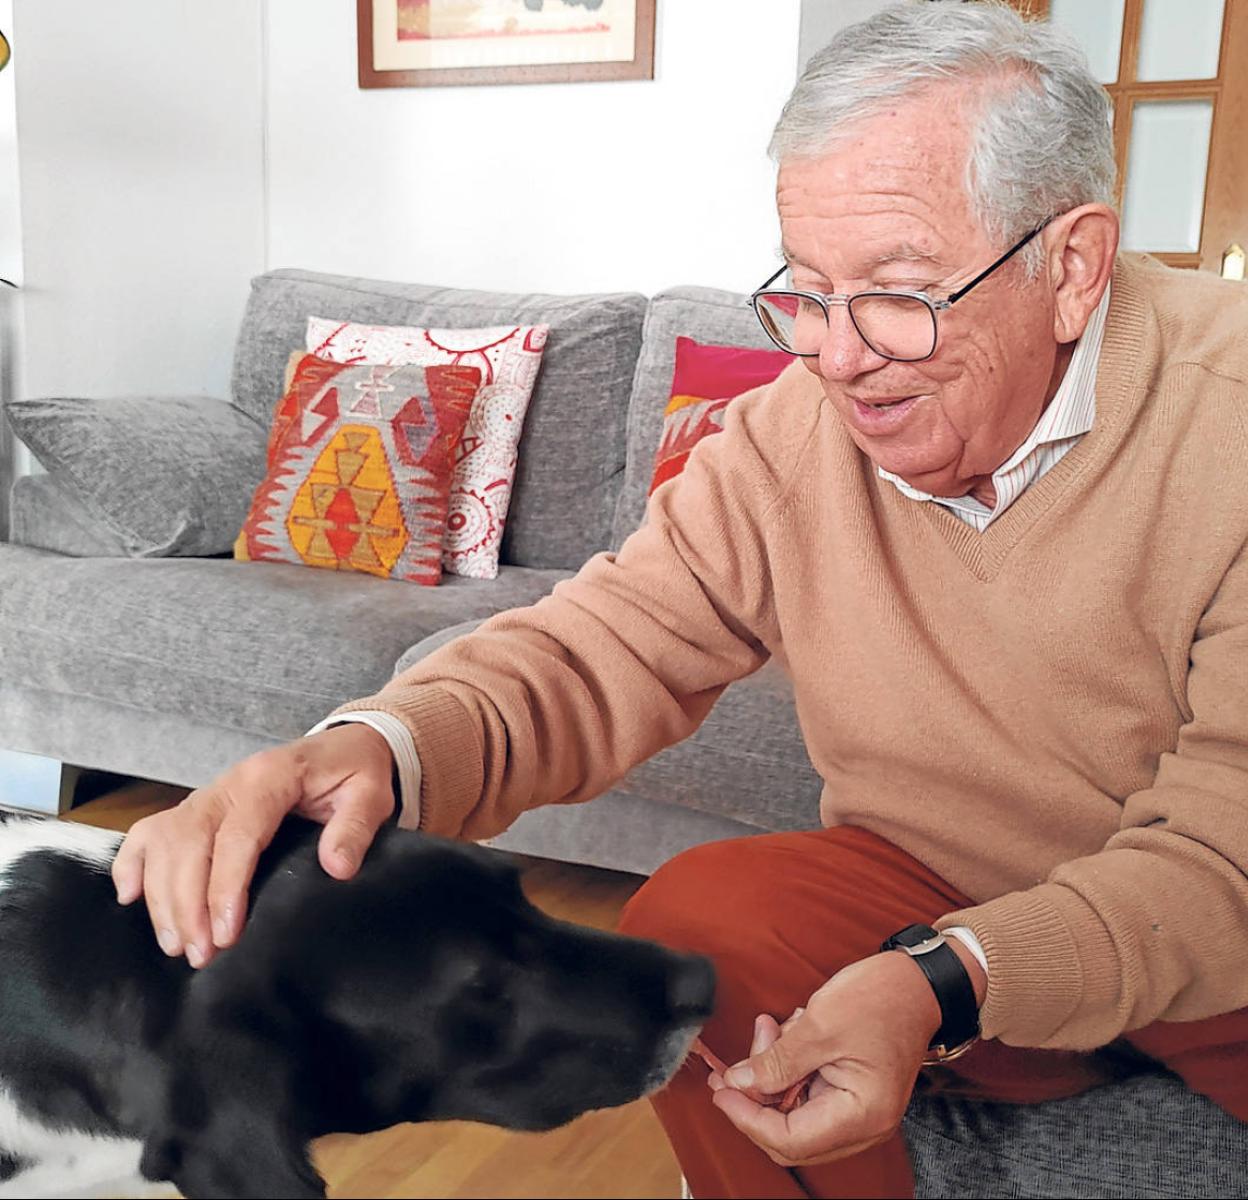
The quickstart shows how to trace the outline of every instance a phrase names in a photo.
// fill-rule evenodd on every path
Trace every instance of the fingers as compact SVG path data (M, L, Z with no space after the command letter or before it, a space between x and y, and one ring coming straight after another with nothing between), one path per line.
M282 820L293 806L291 795L271 794L265 798L257 797L250 806L238 805L232 808L216 832L211 849L211 871L203 882L211 930L212 945L219 949L233 945L241 934L246 915L249 890L261 853L271 841Z
M201 966L240 937L245 919L249 890L259 858L287 814L294 810L327 825L319 846L322 865L334 877L353 876L376 832L395 807L390 782L393 761L384 739L364 726L352 723L254 755L235 766L210 787L192 792L178 807L137 822L118 851L111 871L119 901L127 905L143 895L159 942L168 955L186 954L192 966Z
M133 903L143 892L144 866L144 853L141 841L129 835L122 843L116 855L112 866L111 873L119 904L126 905ZM141 825L141 821L136 823L135 830Z
M769 1039L763 1049L752 1052L748 1059L729 1068L724 1078L728 1086L747 1093L781 1094L816 1070L828 1059L817 1030L806 1028L810 1024L803 1011L798 1010L786 1022L782 1031L770 1016L766 1018L776 1030L776 1036Z
M120 902L129 903L142 894L146 898L149 917L159 945L171 957L185 953L193 966L201 966L211 958L212 948L207 909L204 900L214 827L207 811L213 806L212 797L193 792L177 808L138 821L119 849L112 871Z
M336 807L320 837L318 848L319 861L326 872L335 878L344 880L353 876L357 871L378 830L393 810L392 798L380 796L375 789L364 787L357 792L346 794Z
M712 1095L712 1101L736 1127L779 1164L788 1167L831 1161L858 1153L886 1139L892 1132L891 1128L878 1128L851 1093L833 1088L790 1113L781 1113L777 1108L759 1104L733 1088L723 1088Z

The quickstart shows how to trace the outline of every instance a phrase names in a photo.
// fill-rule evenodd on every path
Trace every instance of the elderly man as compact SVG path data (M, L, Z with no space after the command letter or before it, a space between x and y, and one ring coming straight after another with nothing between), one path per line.
M624 929L713 955L721 975L720 1005L703 1041L731 1070L688 1068L656 1103L696 1196L899 1196L912 1186L897 1126L921 1068L928 1085L1024 1102L1071 1094L1112 1076L1107 1045L1124 1039L1245 1120L1248 1108L1248 486L1248 294L1235 285L1117 255L1107 103L1076 50L1056 33L991 5L903 5L846 31L812 61L781 117L774 141L786 269L754 297L764 328L798 360L774 385L733 402L722 434L702 444L682 475L655 493L644 528L531 609L503 614L343 711L349 722L248 760L171 812L136 825L114 870L123 902L145 893L162 945L199 963L237 937L255 852L291 808L327 821L321 862L346 877L393 806L390 772L398 766L402 823L470 839L498 832L529 806L586 800L698 726L725 687L776 655L790 672L810 756L823 778L822 830L700 846L660 869L625 911Z

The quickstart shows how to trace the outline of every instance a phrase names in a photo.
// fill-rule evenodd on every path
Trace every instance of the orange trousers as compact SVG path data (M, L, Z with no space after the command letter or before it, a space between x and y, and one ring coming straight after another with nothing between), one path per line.
M972 902L907 854L871 833L850 826L824 830L748 837L699 846L666 863L632 898L621 917L621 932L709 955L719 972L716 1012L701 1036L708 1047L729 1065L747 1057L755 1015L767 1012L782 1021L843 966L875 953L884 938L908 924L929 922ZM653 1101L696 1200L736 1197L912 1197L915 1183L900 1133L873 1149L833 1163L791 1170L777 1165L743 1135L712 1105L704 1066L690 1062ZM1018 1049L994 1041L981 1043L952 1064L924 1072L925 1085L965 1096L1028 1103L1078 1094L1121 1074L1113 1055ZM1134 1050L1162 1063L1237 1118L1248 1121L1248 1013L1248 1009L1192 1023L1157 1023L1124 1038Z

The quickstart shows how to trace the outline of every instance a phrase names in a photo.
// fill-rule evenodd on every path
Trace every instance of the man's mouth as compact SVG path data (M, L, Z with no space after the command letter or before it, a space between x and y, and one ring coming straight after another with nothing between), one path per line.
M911 395L900 397L876 396L868 398L851 398L853 407L850 420L859 431L865 434L891 434L899 430L908 419L908 415L922 397Z

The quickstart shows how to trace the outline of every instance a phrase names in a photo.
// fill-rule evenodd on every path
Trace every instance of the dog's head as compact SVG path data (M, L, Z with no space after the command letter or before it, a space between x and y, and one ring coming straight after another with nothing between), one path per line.
M677 1069L711 1010L715 980L709 962L648 943L554 921L527 902L516 869L489 850L395 831L381 836L355 880L331 881L316 864L314 838L303 832L294 849L273 855L241 943L201 972L190 989L167 1106L167 1126L149 1140L147 1174L172 1178L187 1195L321 1195L323 1185L307 1161L306 1140L329 1131L365 1132L405 1121L465 1119L525 1130L551 1129L589 1110L627 1103L661 1087Z

